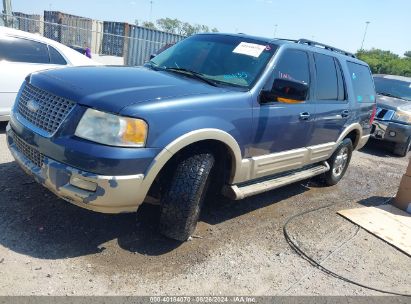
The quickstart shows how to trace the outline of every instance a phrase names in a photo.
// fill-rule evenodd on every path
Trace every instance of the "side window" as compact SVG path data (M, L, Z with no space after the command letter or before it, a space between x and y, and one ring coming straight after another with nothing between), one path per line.
M286 79L296 81L308 85L310 77L308 56L306 52L298 50L286 50L283 54L275 68L274 73L274 78L281 79Z
M357 102L375 102L375 89L370 70L367 66L351 62L347 62L348 68L350 73L350 77L352 82L355 96Z
M338 86L337 73L334 58L330 56L317 53L314 53L315 64L316 68L317 92L317 100L338 100Z
M309 93L309 83L310 79L309 60L306 52L298 50L285 50L281 56L274 69L272 83L268 83L273 86L267 90L264 90L261 95L260 102L265 103L275 102L294 103L304 102L306 100Z
M51 64L66 65L67 63L66 61L58 51L51 46L49 44L50 62Z
M45 44L33 41L15 37L7 37L7 36L0 39L0 60L4 60L14 62L41 63L45 64L49 62L49 55L47 47Z

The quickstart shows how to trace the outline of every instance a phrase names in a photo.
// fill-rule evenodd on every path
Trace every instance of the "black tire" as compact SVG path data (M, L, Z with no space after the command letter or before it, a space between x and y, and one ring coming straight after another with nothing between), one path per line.
M342 141L333 154L327 161L330 166L330 170L324 174L323 179L324 183L328 186L332 186L337 184L341 180L345 173L349 165L351 158L353 150L353 145L350 139L347 138Z
M163 196L161 204L160 225L159 229L161 234L167 237L180 241L185 241L191 236L195 229L206 194L210 178L210 173L214 165L215 160L213 155L208 153L203 153L186 157L179 162L176 167L171 181Z
M408 156L407 155L410 150L411 146L411 137L409 137L406 143L401 144L399 143L395 144L393 151L394 154L399 156L402 157Z

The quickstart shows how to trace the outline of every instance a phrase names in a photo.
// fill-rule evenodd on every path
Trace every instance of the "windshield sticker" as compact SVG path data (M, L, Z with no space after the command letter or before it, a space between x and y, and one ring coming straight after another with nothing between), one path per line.
M360 95L357 96L357 101L360 102L364 101L363 100L363 97Z
M240 79L246 79L248 78L248 74L245 72L237 72L239 73L228 74L224 75L224 79L235 79L233 78Z
M357 79L357 77L355 73L352 73L352 79L355 80Z
M375 96L374 95L370 95L370 101L375 101Z
M241 42L233 51L233 53L241 54L251 56L257 58L261 55L264 50L266 50L266 46L262 45L255 44L251 43Z

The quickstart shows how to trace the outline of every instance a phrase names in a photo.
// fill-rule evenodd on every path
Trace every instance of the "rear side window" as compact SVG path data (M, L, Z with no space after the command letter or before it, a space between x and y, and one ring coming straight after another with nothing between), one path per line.
M370 69L366 66L351 62L347 62L348 68L349 70L355 96L357 102L375 102L375 90L374 85L371 74Z
M50 59L50 63L52 64L65 65L68 63L66 61L58 51L51 46L49 46Z
M4 37L0 39L0 60L4 60L14 62L41 63L49 63L49 54L47 46L45 44L29 40L19 38L15 37Z
M317 97L318 100L339 100L338 87L337 71L336 68L334 58L330 56L316 53L314 53L315 64L316 68Z
M286 50L283 54L275 68L274 73L275 78L283 79L287 79L300 82L305 84L309 84L310 77L308 56L306 52L298 50Z

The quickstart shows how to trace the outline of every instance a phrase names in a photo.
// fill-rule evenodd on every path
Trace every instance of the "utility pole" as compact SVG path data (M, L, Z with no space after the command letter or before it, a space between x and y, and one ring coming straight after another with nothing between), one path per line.
M276 36L278 26L278 24L275 24L274 35L274 39Z
M155 3L151 0L150 3L150 22L153 22L152 18L153 8L153 3Z
M11 26L12 20L12 9L11 0L3 0L3 7L4 9L3 14L4 25L7 26Z
M360 50L363 50L364 43L366 36L369 24L370 24L370 21L366 21L366 25L364 34Z

